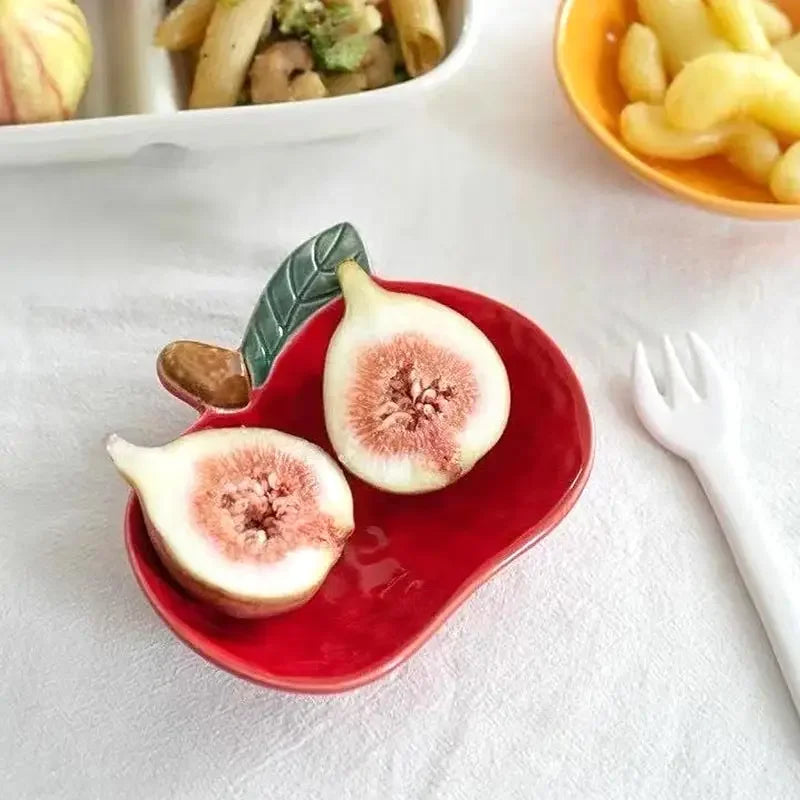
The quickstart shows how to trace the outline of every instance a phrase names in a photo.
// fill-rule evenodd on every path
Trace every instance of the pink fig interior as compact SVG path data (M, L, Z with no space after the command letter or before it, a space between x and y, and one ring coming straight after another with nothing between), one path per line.
M507 366L512 394L510 421L501 440L473 470L447 489L421 496L398 496L381 492L348 475L354 498L356 528L341 558L315 597L306 606L281 616L255 621L234 620L189 597L169 577L150 544L136 500L130 504L127 522L128 547L135 574L157 611L184 641L213 662L240 675L274 687L303 691L336 691L356 686L378 677L410 655L483 580L550 530L573 506L588 476L592 454L591 424L586 402L576 377L557 347L531 322L505 306L466 291L436 285L385 283L387 287L430 297L464 314L488 335ZM273 427L310 440L330 450L324 423L322 400L323 365L328 342L343 313L340 300L317 313L290 343L277 362L265 387L255 392L248 408L234 414L207 412L194 429L243 425Z

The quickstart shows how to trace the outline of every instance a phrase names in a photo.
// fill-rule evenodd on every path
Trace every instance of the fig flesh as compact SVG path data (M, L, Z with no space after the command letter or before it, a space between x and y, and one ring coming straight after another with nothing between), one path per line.
M428 299L381 288L356 262L346 261L337 269L345 301L345 314L333 336L327 352L324 375L324 406L327 432L340 462L359 478L380 489L401 494L423 493L446 487L467 472L496 444L506 427L510 406L510 386L505 366L490 340L471 322L454 310Z
M113 434L106 447L117 468L138 494L153 545L173 577L191 594L236 617L261 617L281 613L304 604L313 596L340 555L346 540L354 528L352 495L340 467L324 451L309 442L275 430L250 428L208 430L184 436L162 447L138 447Z

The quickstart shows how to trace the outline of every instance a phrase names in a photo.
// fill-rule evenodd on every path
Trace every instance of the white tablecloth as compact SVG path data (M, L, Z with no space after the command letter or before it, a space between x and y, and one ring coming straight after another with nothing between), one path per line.
M468 72L430 111L402 128L352 140L281 149L191 157L177 165L111 164L5 171L0 192L0 587L0 798L195 800L567 799L788 799L800 795L800 724L717 526L687 467L654 446L635 424L625 381L633 342L693 328L705 334L742 385L752 482L781 530L788 558L800 559L798 539L800 225L749 224L710 216L661 198L633 181L605 156L571 117L550 70L553 2L497 1ZM597 451L593 478L575 511L552 535L479 591L413 659L384 680L347 695L313 698L266 691L213 668L180 644L157 619L135 585L125 558L120 525L126 490L106 459L101 440L112 429L155 443L174 437L193 417L154 380L154 359L162 344L179 336L236 344L258 292L282 255L307 236L343 218L359 226L382 274L457 283L512 303L546 328L562 346L583 380L596 421Z

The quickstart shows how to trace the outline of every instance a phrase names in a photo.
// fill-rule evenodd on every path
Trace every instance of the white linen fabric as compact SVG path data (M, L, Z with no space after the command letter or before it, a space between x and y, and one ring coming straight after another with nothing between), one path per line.
M0 797L34 799L350 800L681 799L787 800L800 795L800 725L767 643L711 512L687 467L651 443L635 421L626 380L634 341L656 346L660 333L697 329L741 383L751 481L785 541L786 557L800 562L800 415L797 347L800 318L800 226L739 223L661 198L626 175L581 129L561 96L550 66L554 2L495 1L484 18L480 42L467 71L430 109L396 130L307 146L187 156L177 164L150 160L5 171L0 196L0 619ZM553 534L479 590L418 654L384 680L340 697L296 697L258 688L214 668L179 643L150 611L127 566L120 529L126 490L105 456L102 437L114 430L148 444L179 434L194 416L157 386L153 362L162 344L181 336L235 345L258 293L283 255L306 237L343 218L357 224L380 272L387 276L455 283L509 302L543 326L559 342L584 382L596 424L595 473L575 510Z

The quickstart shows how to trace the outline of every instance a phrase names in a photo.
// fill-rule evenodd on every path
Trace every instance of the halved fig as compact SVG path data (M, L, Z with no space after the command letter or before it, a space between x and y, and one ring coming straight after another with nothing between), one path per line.
M340 555L345 541L354 528L352 495L340 467L324 451L309 442L275 430L250 428L208 430L187 435L161 447L138 447L113 434L108 440L107 449L118 470L138 494L153 545L173 577L190 593L237 617L260 617L281 613L304 604L313 596Z
M327 431L339 460L358 477L376 487L395 493L421 493L446 487L470 470L498 441L508 422L510 400L509 380L503 361L487 337L469 320L445 306L425 298L386 290L373 281L357 263L349 260L337 268L346 306L344 317L333 336L327 352L324 375L324 406Z

